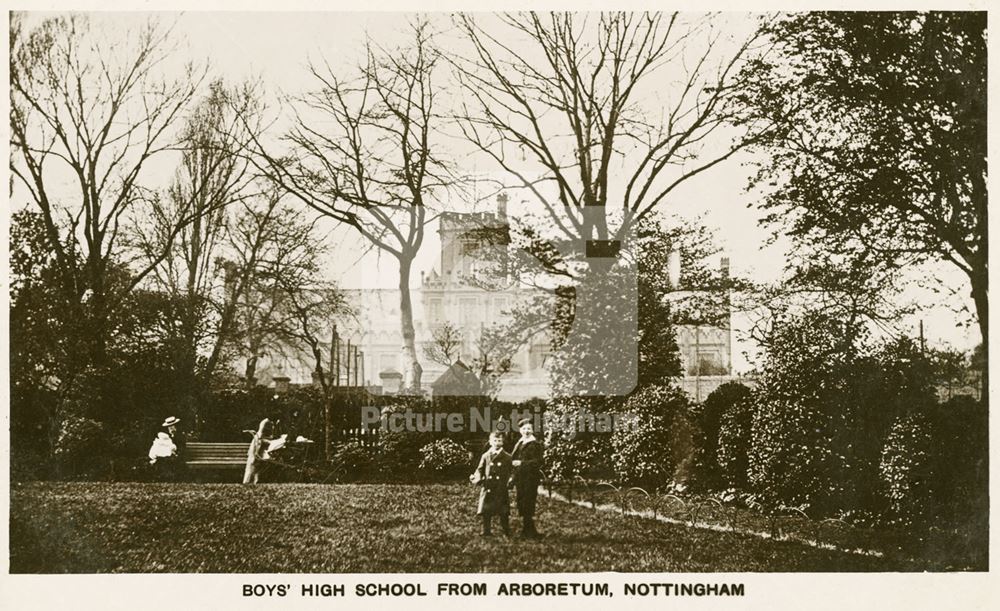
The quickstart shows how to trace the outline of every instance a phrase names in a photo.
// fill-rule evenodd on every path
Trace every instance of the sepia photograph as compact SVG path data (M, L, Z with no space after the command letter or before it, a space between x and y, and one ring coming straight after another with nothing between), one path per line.
M9 13L8 393L10 574L370 574L357 596L406 595L421 582L374 585L379 574L660 574L659 584L626 585L624 595L745 596L738 573L984 573L990 571L988 366L987 11L692 12L686 12L497 12L209 12L14 11ZM607 584L518 582L498 594L610 596ZM269 582L245 582L241 596L275 595Z

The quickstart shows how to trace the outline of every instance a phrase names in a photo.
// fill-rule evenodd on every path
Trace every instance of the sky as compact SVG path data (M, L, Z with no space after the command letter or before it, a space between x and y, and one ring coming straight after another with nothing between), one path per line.
M208 62L213 73L234 84L248 79L261 81L272 104L281 94L297 94L310 86L307 62L326 60L336 72L349 72L363 56L365 34L389 49L403 41L409 15L396 13L265 13L209 12L203 13L160 13L160 18L174 26L173 36L178 48L169 60L177 70L187 61ZM748 178L759 158L742 153L685 183L665 203L664 212L685 219L697 219L714 229L724 256L730 257L732 273L763 282L777 282L781 277L787 241L766 245L770 230L759 225L761 213L751 205L760 199L760 193L747 193ZM917 276L934 276L958 294L943 297L926 290L913 290L905 296L927 306L918 319L924 319L925 334L932 345L947 345L966 350L978 343L978 329L952 310L969 301L962 274L943 264L912 272ZM328 275L346 287L389 287L395 285L395 260L364 251L364 244L352 232L327 224L332 249ZM419 284L420 271L428 271L437 264L436 226L430 226L411 281ZM733 354L736 371L746 371L750 365L742 353L755 354L755 348L740 338L746 321L734 320L737 344ZM148 15L140 13L106 13L99 17L124 31L142 24ZM724 25L735 39L752 30L753 20L746 15L728 14ZM173 168L165 162L148 169L147 184L168 181ZM475 172L487 174L495 170L482 161L469 156ZM915 334L918 317L904 322ZM445 207L460 207L468 202L442 202ZM441 15L435 23L446 29L448 21ZM445 32L442 39L447 46L452 34ZM672 82L669 73L665 78L668 88Z

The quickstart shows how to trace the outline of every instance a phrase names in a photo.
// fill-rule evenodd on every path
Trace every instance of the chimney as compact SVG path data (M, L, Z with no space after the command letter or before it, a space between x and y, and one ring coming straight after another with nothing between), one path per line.
M720 263L720 272L723 277L728 279L730 274L730 259L727 257L722 257Z
M501 223L506 221L507 215L507 204L509 200L509 197L504 191L497 195L497 218Z
M681 274L681 267L680 252L677 250L671 250L668 254L667 262L668 272L668 278L672 289L675 290L679 287L679 283Z

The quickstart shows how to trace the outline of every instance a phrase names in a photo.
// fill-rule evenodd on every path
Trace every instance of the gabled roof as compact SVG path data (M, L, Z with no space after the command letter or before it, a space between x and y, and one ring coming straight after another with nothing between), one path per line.
M481 382L473 371L458 358L441 376L430 385L435 394L441 394L465 396L473 396L481 394L482 390Z

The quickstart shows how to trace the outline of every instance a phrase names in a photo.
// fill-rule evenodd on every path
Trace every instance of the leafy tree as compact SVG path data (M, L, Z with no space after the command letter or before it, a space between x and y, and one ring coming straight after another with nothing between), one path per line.
M803 256L802 274L828 274L818 281L844 295L876 291L903 266L934 260L949 262L968 277L983 339L988 336L986 141L986 12L812 12L785 15L763 25L763 32L775 43L772 52L747 65L742 77L747 86L740 94L749 121L771 121L775 127L758 142L768 156L754 182L771 188L762 205L772 212L766 220L792 237Z

